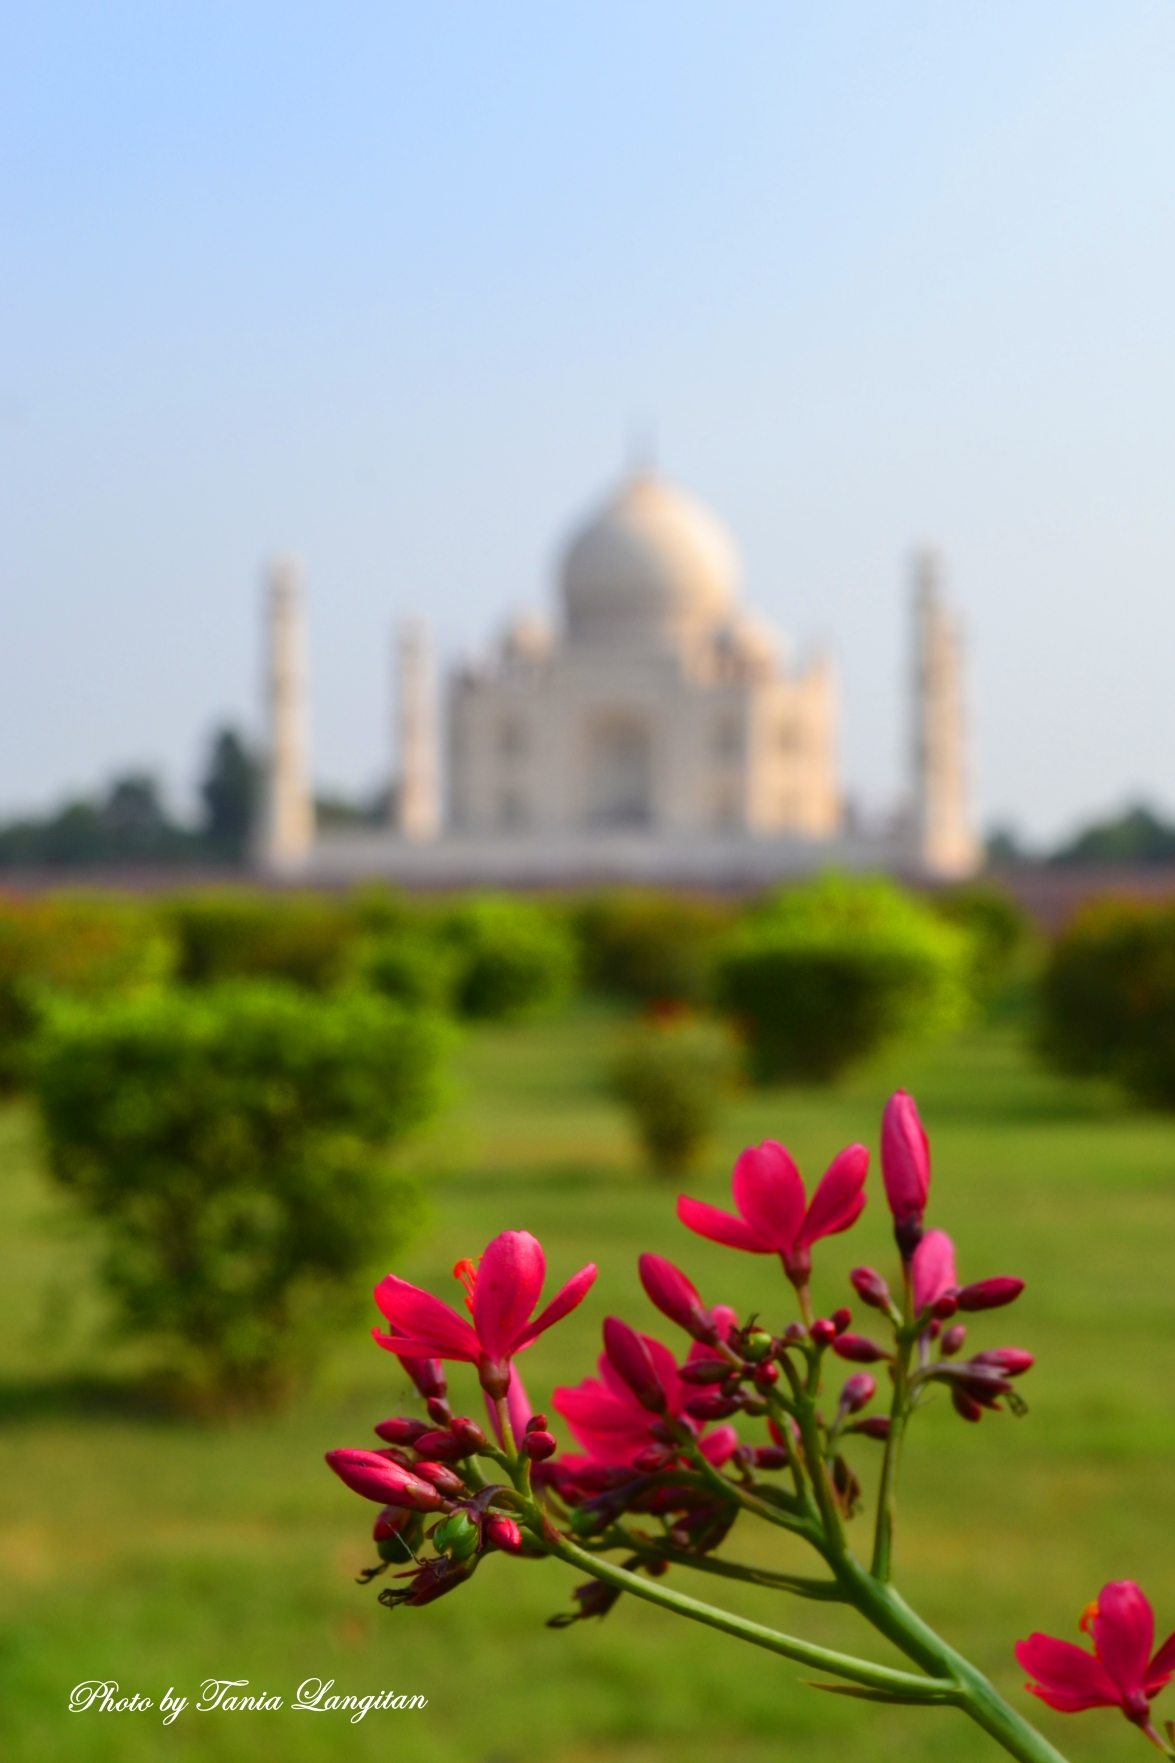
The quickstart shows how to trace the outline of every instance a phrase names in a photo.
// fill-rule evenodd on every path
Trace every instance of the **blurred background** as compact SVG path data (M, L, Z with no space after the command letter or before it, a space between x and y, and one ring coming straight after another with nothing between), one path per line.
M532 1394L591 1373L605 1313L653 1324L634 1272L644 1248L681 1260L709 1296L787 1320L769 1269L684 1235L672 1208L681 1184L720 1205L739 1149L780 1137L812 1180L846 1141L871 1145L890 1089L914 1090L935 1147L935 1222L953 1231L967 1275L1023 1274L1015 1340L1037 1354L1025 1419L928 1411L908 1449L899 1577L910 1598L1023 1706L1011 1646L1032 1627L1066 1635L1104 1578L1136 1576L1175 1624L1171 1251L1175 1244L1175 745L1167 660L1175 641L1173 15L1161 5L990 5L968 17L927 5L462 7L76 4L0 8L0 597L0 1730L14 1759L369 1755L392 1744L418 1763L765 1763L769 1756L984 1757L988 1741L945 1713L862 1708L811 1694L793 1670L624 1601L602 1622L548 1631L571 1586L562 1567L497 1560L436 1609L385 1611L354 1578L372 1556L368 1517L320 1461L417 1397L369 1337L371 1280L391 1268L457 1301L448 1269L506 1227L536 1231L558 1282L590 1255L602 1272L589 1301L528 1356ZM188 1713L174 1724L64 1712L74 1683L106 1675L147 1695L232 1675L287 1698L306 1676L429 1697L427 1711L344 1721ZM821 1245L817 1307L843 1303L849 1266L891 1254L877 1194L853 1236ZM1117 1715L1033 1714L1072 1758L1117 1759L1136 1740ZM861 1644L847 1616L788 1607L778 1622L838 1645ZM877 1467L861 1446L867 1515Z

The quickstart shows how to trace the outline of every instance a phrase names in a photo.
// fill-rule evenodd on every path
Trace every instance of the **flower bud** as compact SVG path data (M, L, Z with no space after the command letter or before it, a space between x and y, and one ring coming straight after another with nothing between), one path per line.
M842 1307L834 1311L831 1318L837 1334L841 1334L847 1330L852 1320L852 1311L846 1307Z
M435 1461L419 1461L415 1464L413 1474L429 1482L442 1493L451 1496L464 1492L464 1484L460 1476L452 1469L446 1465Z
M395 1506L385 1506L378 1515L373 1528L373 1540L378 1542L398 1533L411 1521L414 1515L406 1508Z
M771 1388L777 1383L780 1375L778 1365L772 1361L768 1361L756 1366L753 1376L753 1380L756 1386L763 1389Z
M850 1333L846 1333L836 1338L832 1344L833 1350L840 1358L857 1363L874 1363L891 1357L878 1344L865 1337Z
M745 1339L743 1349L746 1358L750 1363L757 1364L768 1358L773 1348L773 1337L764 1330L754 1330Z
M713 1314L703 1306L699 1294L684 1273L665 1258L651 1253L641 1255L638 1266L641 1282L650 1300L661 1312L696 1339L712 1346L717 1345L720 1337L719 1326Z
M822 1318L817 1320L812 1324L810 1332L812 1341L820 1347L828 1347L837 1337L837 1332L835 1324L832 1320Z
M411 1379L421 1396L425 1398L444 1398L448 1392L441 1362L435 1358L415 1359L400 1357L400 1363Z
M944 1332L941 1342L940 1350L943 1357L953 1357L961 1350L965 1342L967 1332L965 1324L957 1324Z
M989 1366L1009 1377L1020 1376L1034 1365L1034 1356L1025 1350L1014 1348L1000 1348L985 1351L975 1355L971 1363L976 1366Z
M545 1414L533 1414L527 1422L524 1431L528 1434L532 1432L548 1430L547 1425L547 1418Z
M718 1392L707 1391L691 1398L684 1405L685 1413L700 1421L723 1419L739 1411L742 1406L741 1398L724 1396Z
M961 1417L970 1422L978 1422L982 1417L982 1407L960 1387L956 1385L951 1387L951 1400L957 1412Z
M499 1549L509 1553L519 1553L523 1547L523 1541L521 1529L515 1520L501 1515L491 1515L486 1519L485 1530L487 1540Z
M443 1395L430 1397L426 1403L427 1411L435 1426L440 1427L447 1426L451 1418L451 1410Z
M798 1321L794 1321L786 1327L783 1338L786 1345L795 1345L807 1341L809 1337L807 1327Z
M903 1260L909 1262L921 1238L931 1176L929 1145L915 1102L907 1092L899 1090L888 1101L883 1116L881 1142L882 1171L888 1204L894 1219L895 1233Z
M451 1421L450 1430L453 1436L465 1449L468 1454L485 1447L487 1441L486 1434L480 1425L469 1417L456 1417Z
M411 1469L414 1461L407 1452L396 1446L387 1446L377 1450L376 1454L405 1468Z
M522 1452L531 1460L537 1462L542 1461L554 1455L558 1449L558 1441L549 1431L537 1430L524 1436L521 1446Z
M439 1525L433 1534L433 1542L438 1551L450 1555L457 1560L466 1560L478 1551L481 1539L479 1526L465 1509L453 1513Z
M849 1430L855 1433L877 1440L885 1441L889 1435L891 1424L890 1418L886 1416L874 1416L855 1423Z
M952 1293L947 1293L936 1300L932 1307L931 1313L933 1318L939 1321L947 1320L956 1313L959 1307L957 1296Z
M875 1396L877 1387L875 1379L868 1373L863 1372L851 1375L842 1387L839 1403L839 1411L842 1416L855 1414L868 1405Z
M681 1381L690 1385L706 1385L720 1383L729 1375L730 1367L726 1360L714 1358L691 1361L677 1368L678 1375Z
M326 1454L327 1463L346 1485L364 1497L381 1503L406 1507L420 1511L436 1511L443 1505L441 1494L431 1483L418 1477L375 1452L363 1450L341 1449Z
M413 1447L419 1457L432 1461L454 1461L468 1453L468 1447L449 1428L428 1431L418 1437Z
M966 1312L975 1312L1004 1306L1014 1301L1023 1292L1025 1281L1011 1276L997 1276L965 1287L957 1293L959 1309Z
M374 1426L375 1433L389 1444L396 1446L412 1446L419 1437L430 1430L429 1424L421 1419L412 1417L392 1417Z
M388 1506L378 1516L372 1532L380 1559L390 1564L403 1564L412 1560L422 1540L423 1519L420 1514L401 1508Z
M887 1284L883 1277L874 1270L866 1267L859 1267L854 1269L850 1275L850 1280L859 1297L866 1305L884 1311L888 1310L892 1303L891 1295Z
M787 1466L788 1456L786 1449L779 1445L752 1447L750 1461L755 1467L767 1470L778 1470Z
M665 1413L668 1407L668 1398L645 1340L629 1324L615 1317L607 1317L602 1328L608 1361L642 1407L651 1412Z

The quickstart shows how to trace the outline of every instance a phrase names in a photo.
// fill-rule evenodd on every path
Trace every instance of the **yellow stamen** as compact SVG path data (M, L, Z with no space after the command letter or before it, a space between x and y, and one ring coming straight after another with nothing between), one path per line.
M472 1315L473 1309L473 1298L477 1277L477 1264L472 1258L466 1257L458 1261L453 1268L453 1276L465 1285L467 1294L465 1301L466 1307Z

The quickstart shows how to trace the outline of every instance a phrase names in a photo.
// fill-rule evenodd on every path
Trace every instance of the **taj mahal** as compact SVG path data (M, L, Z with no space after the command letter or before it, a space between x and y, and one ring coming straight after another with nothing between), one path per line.
M270 566L267 599L268 695L267 788L257 865L272 876L328 883L381 875L411 886L548 885L625 880L698 887L749 887L830 865L948 878L971 874L980 860L970 809L961 652L956 624L944 604L936 556L920 552L914 563L908 809L883 831L861 832L846 817L837 753L838 707L835 671L826 656L789 666L772 631L741 604L738 549L717 516L657 474L631 473L571 537L563 550L554 620L518 619L507 625L493 655L438 682L425 625L403 621L396 639L394 784L386 826L320 833L315 830L309 749L308 679L300 572L288 559Z

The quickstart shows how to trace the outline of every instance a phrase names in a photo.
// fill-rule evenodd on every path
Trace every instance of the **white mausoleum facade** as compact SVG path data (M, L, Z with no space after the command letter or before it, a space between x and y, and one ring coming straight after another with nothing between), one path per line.
M396 645L396 749L388 826L315 834L313 827L307 684L300 585L288 563L272 572L268 616L269 680L268 811L257 856L267 873L332 883L377 874L415 885L558 885L622 879L719 887L755 886L831 864L948 877L970 874L980 861L970 804L961 647L933 553L916 558L907 811L880 833L847 826L838 762L838 702L834 670L825 656L794 666L780 640L743 605L735 544L714 514L658 476L643 471L629 476L567 543L559 567L553 620L515 619L488 660L457 668L440 690L425 629L415 621L402 625Z
M798 673L783 666L775 640L740 604L737 554L725 531L705 509L656 477L634 475L574 538L564 556L559 586L561 620L556 632L526 620L510 627L492 664L459 672L450 684L448 713L449 823L455 833L501 835L625 829L672 834L789 833L820 840L835 836L842 816L837 771L835 683L828 663L817 661Z

